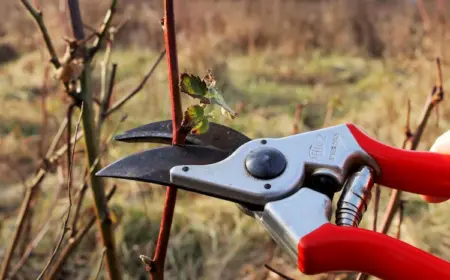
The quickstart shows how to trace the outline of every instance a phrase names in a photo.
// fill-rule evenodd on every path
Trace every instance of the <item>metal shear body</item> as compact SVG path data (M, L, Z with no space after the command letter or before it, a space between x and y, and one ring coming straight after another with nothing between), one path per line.
M163 147L140 152L115 162L98 172L96 176L111 177L148 182L176 187L235 202L240 209L260 222L279 245L286 249L297 260L299 269L306 274L315 274L332 271L352 271L365 272L384 279L418 279L424 278L450 279L450 263L419 250L403 242L375 232L357 228L370 201L371 189L374 183L401 190L426 195L450 197L450 156L427 152L407 151L388 146L369 137L353 124L344 124L281 138L264 138L252 140L233 129L213 123L210 130L206 135L199 136L191 135L187 138L186 145ZM115 138L127 142L143 142L171 143L171 128L169 120L138 127ZM342 191L335 214L336 225L330 223L332 215L332 202L334 194ZM383 262L393 265L396 269L383 268Z

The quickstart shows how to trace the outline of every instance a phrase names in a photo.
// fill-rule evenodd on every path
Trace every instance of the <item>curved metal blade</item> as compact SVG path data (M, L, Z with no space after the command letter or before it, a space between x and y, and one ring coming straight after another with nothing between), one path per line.
M245 143L251 140L250 138L235 130L219 124L210 122L210 127L207 133L199 135L195 135L189 134L184 143L191 145L212 146L227 151L233 151ZM167 144L172 144L172 123L170 119L165 121L161 121L148 124L129 130L115 137L115 140L126 142L143 142Z
M98 176L130 180L153 183L168 186L174 186L182 189L220 198L231 201L239 202L216 194L211 190L198 191L188 186L177 186L170 182L170 169L175 166L186 165L205 165L219 162L228 157L230 153L213 148L196 146L184 145L182 146L170 146L153 149L137 153L116 161L105 167L94 175Z

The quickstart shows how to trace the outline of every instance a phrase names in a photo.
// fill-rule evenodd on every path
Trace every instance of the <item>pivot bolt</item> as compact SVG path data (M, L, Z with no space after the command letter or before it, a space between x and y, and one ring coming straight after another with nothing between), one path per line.
M287 163L285 156L278 150L274 148L268 147L262 147L254 150L249 153L245 161L246 168L250 175L256 178L265 180L272 179L281 175L284 171L286 167Z

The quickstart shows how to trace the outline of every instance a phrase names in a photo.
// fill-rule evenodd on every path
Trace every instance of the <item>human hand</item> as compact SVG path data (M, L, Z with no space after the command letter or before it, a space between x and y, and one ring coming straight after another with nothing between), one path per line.
M436 140L430 150L430 151L445 154L450 154L450 130L445 133L436 139ZM421 197L427 202L432 203L438 203L443 202L449 199L449 197L438 197L426 196L422 195ZM450 174L449 176L449 181L450 179Z

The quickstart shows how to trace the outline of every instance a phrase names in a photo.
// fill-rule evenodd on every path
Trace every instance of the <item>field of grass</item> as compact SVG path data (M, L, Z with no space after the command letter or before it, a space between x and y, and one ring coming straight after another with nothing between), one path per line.
M398 58L374 58L357 51L333 51L317 48L296 53L285 52L266 46L245 51L210 50L200 53L195 43L187 44L182 32L179 47L179 70L202 76L208 68L212 69L225 98L240 115L233 121L225 120L217 109L215 122L229 125L252 138L285 136L292 134L296 105L304 104L299 127L300 132L352 121L378 140L394 146L401 146L404 136L403 130L406 119L407 101L411 99L412 111L411 119L413 128L419 118L426 98L435 83L436 69L434 60L421 53L412 59ZM274 250L271 265L295 279L310 279L296 270L295 263L286 257L257 223L239 211L234 204L203 196L180 191L170 243L166 269L168 279L280 279L263 268L270 251ZM15 220L24 192L24 186L32 176L42 152L40 145L43 137L45 148L64 116L67 99L50 72L51 78L46 79L45 66L46 53L41 51L42 45L35 42L37 47L23 47L17 58L0 65L0 205L0 260L15 226ZM119 254L124 266L127 279L144 279L148 276L138 256L142 254L151 256L158 232L165 190L161 187L129 181L108 180L108 187L117 184L118 190L111 203ZM417 196L406 194L405 217L401 227L401 239L450 261L450 204L428 205ZM32 231L37 232L46 222L46 212L53 210L45 235L16 279L35 279L41 270L60 234L64 211L67 206L67 194L58 178L58 170L43 182L33 213ZM142 124L170 118L167 72L166 64L162 62L142 91L123 108L122 112L107 120L104 138ZM143 44L124 46L124 38L113 51L111 62L119 64L113 100L117 100L137 85L158 56L158 46L147 47ZM87 279L94 276L101 257L96 230L92 229L63 269L65 279ZM445 97L439 109L439 127L436 116L432 116L419 148L427 151L437 136L450 129L450 108ZM113 143L101 160L104 164L153 146L149 144ZM46 104L49 114L46 136L42 136L42 81L46 81L47 95ZM80 156L76 161L74 188L79 188L82 178L84 163ZM374 217L370 206L361 226L370 228ZM100 82L100 61L96 61L94 86L98 91ZM386 207L389 190L383 189L380 210L380 218ZM1 42L10 42L20 50L16 33L4 37ZM444 58L444 89L448 88L450 68ZM395 235L397 224L395 220L390 233ZM193 101L184 96L183 107ZM89 206L92 201L89 195L84 205ZM127 120L120 122L122 115L127 115ZM215 39L208 33L209 40ZM86 213L92 210L86 206Z

